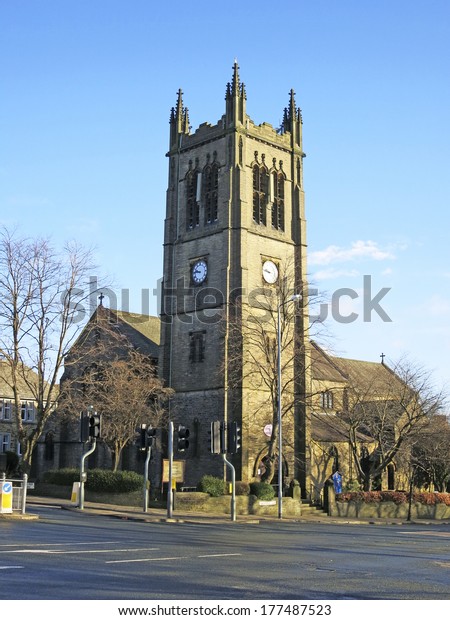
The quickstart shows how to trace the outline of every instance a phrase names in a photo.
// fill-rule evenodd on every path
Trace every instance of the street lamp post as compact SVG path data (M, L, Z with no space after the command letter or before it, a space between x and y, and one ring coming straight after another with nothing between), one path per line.
M281 380L282 376L281 369L281 308L288 303L301 300L301 294L294 294L288 299L278 304L277 313L277 408L278 430L278 518L282 520L282 507L283 481L282 428L282 412L281 395L282 397Z

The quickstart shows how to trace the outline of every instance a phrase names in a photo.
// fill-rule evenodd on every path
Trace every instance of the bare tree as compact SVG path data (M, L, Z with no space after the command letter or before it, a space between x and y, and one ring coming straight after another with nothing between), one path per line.
M350 384L347 390L347 408L342 414L349 426L349 442L358 476L365 490L370 490L374 481L392 464L402 457L402 450L410 450L419 437L424 424L441 410L444 403L444 393L435 390L429 372L407 361L396 364L392 370L382 363L371 379L364 384L350 378ZM361 456L357 432L362 432L371 437L374 442L372 451Z
M274 286L262 287L253 292L243 303L240 299L234 304L229 322L230 344L228 362L228 377L235 394L239 394L242 385L250 386L256 395L252 402L251 420L247 420L249 437L254 434L254 430L269 423L273 430L267 441L264 462L265 469L260 478L270 483L273 479L278 466L279 423L278 406L278 337L280 334L281 366L281 406L283 430L283 446L291 459L301 458L295 442L295 406L306 406L307 400L311 397L310 384L304 385L310 372L310 363L307 340L311 336L307 308L308 304L307 291L301 283L295 284L293 265L288 265ZM297 301L291 300L294 294L301 294L302 298ZM278 312L280 317L280 327L278 335Z
M14 404L14 427L21 446L22 460L21 467L26 472L31 466L33 451L56 405L58 398L58 380L65 355L81 326L84 313L82 303L87 297L87 277L92 267L92 252L75 244L67 244L61 252L57 252L48 239L19 238L16 233L3 229L0 234L0 349L2 378L12 393ZM35 424L26 424L22 414L21 397L24 393L35 403Z
M440 492L446 491L450 481L450 423L448 418L444 415L432 415L426 422L417 434L417 440L411 451L411 470L415 472L414 479L415 484L420 487L433 485L434 489Z
M77 419L81 411L92 405L98 413L102 414L102 439L109 447L113 456L113 470L117 470L120 464L123 449L135 440L137 430L142 422L161 428L165 423L165 406L173 391L165 387L157 375L157 368L148 355L136 349L134 343L121 331L117 313L100 305L95 314L66 358L64 374L61 383L61 395L60 404L67 418Z

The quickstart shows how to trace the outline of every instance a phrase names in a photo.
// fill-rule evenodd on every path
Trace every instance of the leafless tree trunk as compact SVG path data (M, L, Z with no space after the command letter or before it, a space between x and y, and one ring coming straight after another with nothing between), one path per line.
M79 341L72 349L66 361L65 372L61 385L61 407L69 418L78 417L80 411L86 410L87 406L92 405L98 413L102 414L102 429L101 438L108 446L113 456L113 466L114 472L119 468L123 449L137 438L137 430L142 423L149 424L156 428L163 428L166 424L166 415L165 406L173 391L164 387L157 375L157 369L148 357L134 348L124 335L115 328L114 320L117 316L108 309L100 306L97 311L94 322L90 322Z
M391 370L380 364L380 373L370 385L366 385L363 390L352 385L349 389L349 408L343 415L349 425L349 441L358 475L363 484L365 490L371 490L373 480L381 476L388 466L402 456L402 450L410 453L424 424L442 409L444 402L443 391L436 391L433 385L430 373L406 360L395 365ZM375 447L365 460L361 460L359 452L358 431L370 436L373 440Z
M66 245L62 252L56 252L48 239L20 238L13 232L4 229L0 234L0 349L2 378L12 392L14 403L14 426L21 445L22 459L21 467L25 472L30 469L33 451L57 403L58 397L58 381L65 354L81 328L86 311L83 305L89 297L87 277L93 266L91 252L74 243ZM22 418L21 401L25 397L35 403L35 424L27 424Z
M311 336L307 309L308 305L307 290L297 290L293 288L294 276L294 265L286 265L285 270L275 285L261 288L252 292L245 304L240 300L235 304L229 328L230 338L230 352L228 360L230 383L237 393L243 384L251 385L258 394L259 407L255 405L254 415L255 427L270 423L272 427L272 433L267 442L267 449L264 461L265 471L260 478L268 483L272 482L278 466L279 423L278 406L278 336L280 334L281 364L281 406L283 431L283 443L297 459L293 438L294 418L294 405L302 400L305 404L311 397L310 390L301 394L297 393L297 385L304 383L304 377L310 370L310 360L305 351L306 342ZM293 294L302 294L302 299L298 301L291 301ZM278 334L278 312L280 313L280 333Z

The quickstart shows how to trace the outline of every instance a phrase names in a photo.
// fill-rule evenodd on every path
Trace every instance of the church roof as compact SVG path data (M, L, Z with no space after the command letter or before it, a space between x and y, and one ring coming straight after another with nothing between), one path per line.
M38 376L33 370L21 365L17 383L21 400L34 400L33 392L35 394L38 387ZM12 385L12 377L10 364L6 361L2 360L0 362L0 398L13 398Z
M347 382L347 377L343 375L334 362L334 358L326 353L318 344L311 340L311 357L312 375L313 379L345 383Z
M116 323L120 330L133 346L143 354L158 360L159 354L160 332L160 319L154 316L132 313L121 311L109 310L109 323Z
M380 397L386 395L386 386L394 380L400 381L396 374L387 366L378 362L371 362L335 357L334 362L342 374L347 378L348 382L357 390L364 392L370 387L371 394L375 397L378 393Z
M349 434L349 427L345 420L341 418L338 414L321 412L312 412L311 417L311 436L314 441L337 443L340 442L348 442ZM357 432L357 439L361 442L370 442L374 439L362 433Z
M160 329L161 323L159 317L147 315L132 313L117 310L116 315L126 323L132 327L137 331L150 340L156 345L159 346L160 342Z
M378 392L380 396L386 395L386 385L396 380L400 381L396 374L387 366L379 362L370 362L339 357L326 353L316 342L311 342L311 346L312 378L319 381L324 381L339 382L349 384L356 390L362 393L370 387L371 395L376 397Z

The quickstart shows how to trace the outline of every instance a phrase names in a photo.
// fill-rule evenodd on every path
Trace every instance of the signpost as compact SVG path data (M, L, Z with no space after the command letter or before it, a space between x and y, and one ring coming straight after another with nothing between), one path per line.
M12 482L4 480L0 482L0 513L12 513Z

